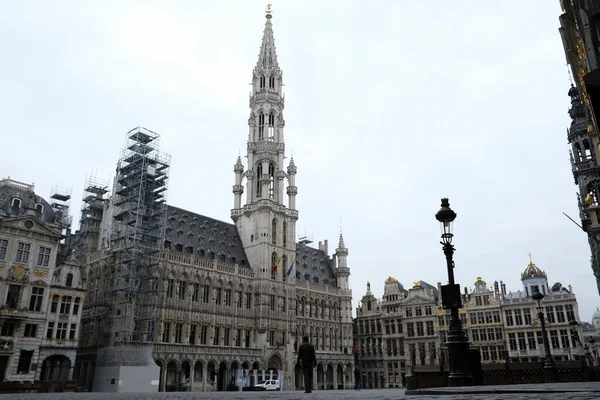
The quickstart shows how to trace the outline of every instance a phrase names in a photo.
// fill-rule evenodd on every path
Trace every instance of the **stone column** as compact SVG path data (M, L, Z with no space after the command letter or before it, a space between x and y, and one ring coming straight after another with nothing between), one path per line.
M208 379L208 362L204 363L203 364L203 388L203 392L206 392L206 383Z
M333 389L336 390L338 389L337 376L337 367L335 367L333 373Z
M189 386L189 391L193 391L194 380L195 368L195 363L191 362L193 363L190 363L190 375L188 384Z
M163 362L163 366L161 370L161 386L160 391L165 392L166 390L166 384L167 372L167 368L166 363Z

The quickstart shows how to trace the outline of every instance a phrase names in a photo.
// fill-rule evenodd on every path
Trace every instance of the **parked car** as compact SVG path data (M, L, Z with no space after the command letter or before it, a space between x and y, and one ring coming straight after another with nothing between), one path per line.
M261 381L257 384L255 386L256 390L270 390L268 391L275 390L280 390L280 384L279 380L267 380L265 381Z

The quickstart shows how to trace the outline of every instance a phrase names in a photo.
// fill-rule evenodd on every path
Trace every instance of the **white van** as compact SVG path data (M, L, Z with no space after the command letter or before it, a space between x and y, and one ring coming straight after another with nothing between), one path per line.
M255 385L256 390L280 390L280 385L279 380L265 380L267 381L262 381Z

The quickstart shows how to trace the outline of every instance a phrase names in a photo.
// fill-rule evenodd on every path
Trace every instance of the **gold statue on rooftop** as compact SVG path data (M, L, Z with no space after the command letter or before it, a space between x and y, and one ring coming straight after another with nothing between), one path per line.
M588 193L586 197L585 196L585 201L586 205L588 208L593 206L594 200L594 198L591 193Z
M266 7L267 8L267 12L271 12L271 8L272 4L270 3L268 3Z

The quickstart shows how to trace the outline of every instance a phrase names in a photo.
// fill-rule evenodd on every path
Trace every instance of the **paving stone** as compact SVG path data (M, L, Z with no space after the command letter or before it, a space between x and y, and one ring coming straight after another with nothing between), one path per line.
M340 391L315 391L310 394L306 394L302 391L284 392L215 392L210 393L198 392L175 392L146 394L142 393L58 393L4 394L0 395L1 400L127 400L243 400L276 399L303 400L307 399L338 400L394 400L406 398L417 400L502 400L506 399L541 400L585 400L600 399L600 383L568 383L560 384L519 385L501 386L485 386L476 388L482 390L513 390L513 393L491 393L471 394L461 393L461 388L438 388L439 394L433 394L410 396L405 396L405 389L366 389L359 391L348 390ZM443 394L445 389L452 389L455 394ZM463 391L471 391L475 388L462 388ZM526 392L537 389L536 393Z

